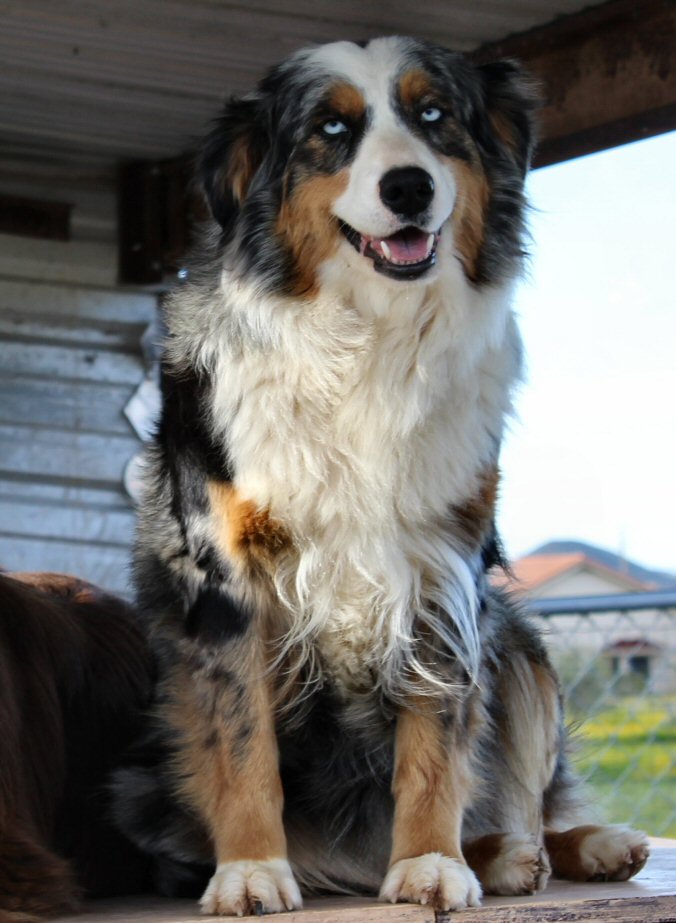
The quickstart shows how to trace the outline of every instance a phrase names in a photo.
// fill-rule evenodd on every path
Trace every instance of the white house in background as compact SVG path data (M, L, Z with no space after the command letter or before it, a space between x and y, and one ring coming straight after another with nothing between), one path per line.
M612 568L598 561L583 551L556 553L544 553L536 552L518 559L511 564L513 577L505 576L504 583L532 598L555 598L575 596L602 595L647 591L655 589L655 584L642 582L625 571Z
M579 656L580 661L599 658L607 661L610 672L616 677L635 675L647 682L651 691L658 693L676 691L676 611L652 609L624 613L615 612L549 617L542 621L553 655ZM604 550L580 543L561 543L546 545L512 562L510 574L500 571L493 575L493 582L532 600L586 596L602 596L653 591L675 583L670 576L646 570L632 563L616 558Z

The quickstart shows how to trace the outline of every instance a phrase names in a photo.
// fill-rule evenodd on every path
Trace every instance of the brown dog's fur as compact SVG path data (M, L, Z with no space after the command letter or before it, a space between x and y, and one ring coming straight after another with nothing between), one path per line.
M124 602L76 579L56 574L0 574L0 922L35 919L74 910L83 894L102 895L139 888L144 882L145 864L109 825L106 778L136 731L142 710L149 701L152 671L144 641L133 623L133 612Z

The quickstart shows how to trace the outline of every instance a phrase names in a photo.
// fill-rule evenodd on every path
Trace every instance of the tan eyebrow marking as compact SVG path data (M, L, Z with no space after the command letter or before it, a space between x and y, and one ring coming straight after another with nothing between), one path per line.
M409 107L414 105L426 96L433 95L434 90L429 76L420 70L415 69L407 72L402 76L399 82L399 93L401 101L404 105Z
M329 105L336 113L356 121L363 117L366 109L366 103L361 93L354 85L347 83L340 83L333 86L330 91L328 98Z

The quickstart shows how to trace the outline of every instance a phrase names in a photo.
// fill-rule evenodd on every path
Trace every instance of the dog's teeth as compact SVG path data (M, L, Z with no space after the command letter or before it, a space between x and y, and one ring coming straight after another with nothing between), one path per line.
M432 233L428 236L427 242L427 246L428 252L431 251L434 245L435 239L435 235L436 234Z
M380 241L381 248L387 260L391 261L392 257L391 256L391 251L388 245L384 239Z

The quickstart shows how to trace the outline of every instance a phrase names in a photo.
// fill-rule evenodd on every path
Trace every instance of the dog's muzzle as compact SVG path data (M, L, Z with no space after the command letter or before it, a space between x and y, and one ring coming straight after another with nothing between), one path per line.
M361 233L344 222L340 224L344 234L360 254L373 260L375 270L394 279L409 280L420 278L436 263L436 248L439 232L424 231L420 226L427 223L429 207L433 199L435 190L433 178L422 168L414 166L392 168L382 176L378 188L381 201L405 226L388 237L378 238Z

